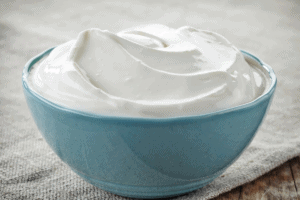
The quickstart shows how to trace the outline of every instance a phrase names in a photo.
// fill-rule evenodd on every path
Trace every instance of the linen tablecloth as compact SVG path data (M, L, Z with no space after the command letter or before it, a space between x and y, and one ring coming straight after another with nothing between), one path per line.
M181 1L177 0L158 0L149 1L143 0L113 1L82 1L78 0L54 1L37 1L31 0L21 1L1 0L0 5L0 199L112 199L116 200L127 199L104 191L93 186L86 182L74 173L54 154L40 134L31 116L23 95L21 80L23 66L30 58L44 50L75 38L80 31L90 28L106 29L115 32L123 29L142 24L159 23L175 28L187 25L202 29L206 29L220 33L239 48L250 52L257 56L272 67L277 75L278 81L277 89L270 109L254 140L238 160L220 177L205 187L185 195L172 198L180 200L212 198L233 188L253 180L284 162L296 156L300 153L300 52L300 2L296 0L264 0L244 1L232 0L228 1L194 0Z

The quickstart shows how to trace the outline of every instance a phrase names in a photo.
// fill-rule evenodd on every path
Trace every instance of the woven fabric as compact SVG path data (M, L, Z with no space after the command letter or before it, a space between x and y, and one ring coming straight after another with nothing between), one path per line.
M188 25L201 29L208 29L219 33L223 35L239 48L246 50L256 55L271 66L277 75L278 83L272 105L265 119L254 140L242 155L224 174L202 189L174 198L179 200L196 199L208 199L253 180L300 153L300 80L300 72L299 68L300 58L300 2L296 0L283 1L279 0L253 1L223 1L197 0L179 1L175 0L157 1L142 1L129 0L125 2L119 1L82 1L78 0L54 1L41 1L37 4L35 0L18 1L2 0L0 4L0 176L0 199L111 199L115 200L130 199L115 195L97 188L86 182L78 176L54 154L40 134L31 116L23 94L21 80L23 66L30 58L44 50L72 39L82 30L93 27L110 30L114 32L137 25L151 23L160 23L175 28Z

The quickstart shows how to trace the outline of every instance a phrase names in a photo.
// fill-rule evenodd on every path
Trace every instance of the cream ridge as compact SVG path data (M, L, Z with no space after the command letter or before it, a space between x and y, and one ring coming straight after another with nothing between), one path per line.
M224 37L216 33L197 29L188 26L175 29L162 25L154 24L135 27L116 33L98 29L91 29L80 32L77 39L60 45L53 50L50 54L40 65L33 68L30 72L28 84L34 91L50 101L68 108L104 115L112 116L158 118L186 116L198 115L230 108L253 101L262 94L266 86L266 81L263 75L246 61L242 53Z

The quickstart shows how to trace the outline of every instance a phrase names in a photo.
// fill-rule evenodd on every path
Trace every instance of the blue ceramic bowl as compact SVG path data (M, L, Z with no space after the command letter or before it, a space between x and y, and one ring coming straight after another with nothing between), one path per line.
M174 196L192 191L207 185L224 172L241 154L246 147L250 144L270 105L276 86L276 77L272 69L253 55L243 51L244 56L259 63L270 79L271 84L266 93L250 103L217 112L197 116L166 118L140 118L105 116L70 109L51 102L31 90L28 86L27 80L30 69L33 65L51 52L52 48L31 59L26 65L23 71L23 88L25 96L33 117L41 133L54 152L76 173L85 180L93 185L110 192L123 196L139 198L157 198Z

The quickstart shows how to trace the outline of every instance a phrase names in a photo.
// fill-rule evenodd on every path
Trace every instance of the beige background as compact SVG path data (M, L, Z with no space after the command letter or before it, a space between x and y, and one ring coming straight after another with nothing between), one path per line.
M209 185L201 189L173 199L207 199L229 190L237 186L250 181L274 168L280 164L300 153L300 76L300 2L296 0L264 0L251 1L241 0L229 1L191 0L185 1L173 0L133 1L81 1L77 0L69 1L42 1L38 3L32 0L21 1L1 0L0 5L0 199L83 199L87 198L104 199L123 199L123 198L93 187L74 174L50 149L39 133L31 117L22 92L21 79L22 69L24 65L31 57L48 48L67 41L75 37L82 30L93 27L115 31L141 24L152 23L161 23L176 28L186 25L201 29L208 29L222 34L239 48L251 52L273 67L278 79L278 84L273 103L265 120L252 143L236 163L231 166L224 174Z

